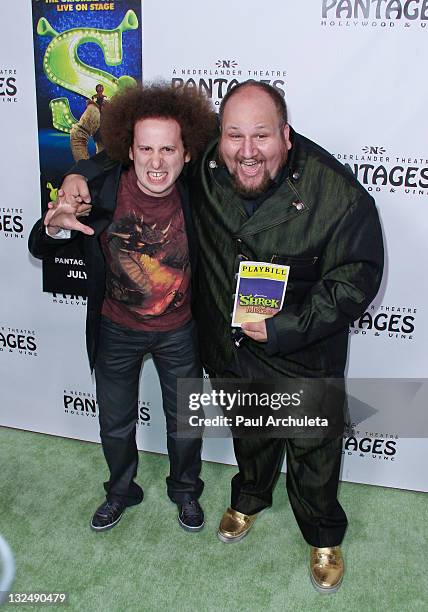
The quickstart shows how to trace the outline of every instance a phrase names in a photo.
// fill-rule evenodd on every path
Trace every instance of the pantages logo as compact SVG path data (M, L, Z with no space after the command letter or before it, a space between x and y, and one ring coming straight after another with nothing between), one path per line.
M18 95L17 74L16 69L12 68L4 68L0 67L0 104L5 103L16 103L18 100L17 93Z
M387 461L391 462L396 459L398 449L397 447L398 435L384 432L375 432L355 430L351 424L350 435L345 435L343 441L342 453L345 457L350 456L377 461Z
M368 310L356 321L350 325L350 334L354 336L358 335L363 336L372 336L385 338L389 340L409 341L414 340L415 336L417 308L408 306L398 306L380 305L372 304Z
M85 392L78 390L63 390L63 404L64 412L69 415L80 416L91 418L98 418L98 406L94 392Z
M65 278L78 279L87 279L87 274L85 270L85 262L81 259L71 257L54 257L54 264L62 265L70 267Z
M321 26L326 27L356 28L358 27L392 29L399 27L419 27L426 28L428 21L428 0L321 0Z
M64 306L74 306L72 307L86 306L87 304L86 297L81 296L77 295L58 293L51 293L52 303Z
M248 79L252 79L270 84L285 97L285 83L286 71L279 67L247 65L242 64L236 59L215 59L211 66L193 66L189 67L173 66L171 73L171 85L178 88L191 88L203 93L212 100L214 105L218 107L227 92L239 83Z
M10 353L22 355L22 356L37 357L37 340L35 330L30 330L18 328L14 328L5 325L0 327L0 353Z
M65 414L72 416L77 416L98 419L98 405L95 393L93 392L86 392L79 390L69 390L65 389L63 392L63 407ZM138 401L138 415L137 426L150 426L151 415L150 410L151 407L150 402Z
M0 207L0 237L8 239L24 239L24 232L23 209L10 207Z
M428 196L428 158L393 153L386 150L383 146L375 145L364 145L359 152L340 152L332 153L335 158L346 166L364 186L370 192L378 193L386 191L390 193L396 193L409 196Z

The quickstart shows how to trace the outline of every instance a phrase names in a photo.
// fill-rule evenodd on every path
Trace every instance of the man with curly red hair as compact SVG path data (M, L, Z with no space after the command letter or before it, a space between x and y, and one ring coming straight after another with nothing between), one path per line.
M170 465L167 487L169 498L179 506L179 524L188 531L199 531L204 526L204 515L198 500L204 485L199 476L201 467L201 438L184 439L177 436L177 378L201 378L202 370L191 311L191 292L190 273L195 261L195 244L186 186L180 179L184 166L192 158L201 154L215 128L215 116L206 100L191 91L179 90L164 85L131 87L117 94L104 109L101 130L105 151L94 157L86 167L91 200L97 203L83 223L77 219L74 208L65 201L50 210L35 224L29 239L30 252L38 258L49 256L70 241L80 241L85 255L88 280L88 298L86 336L90 365L95 371L101 442L110 473L109 480L105 483L106 499L97 509L91 520L91 527L99 532L118 524L126 507L141 503L144 490L135 482L138 460L136 440L139 379L144 356L151 352L160 380L167 427L167 443Z

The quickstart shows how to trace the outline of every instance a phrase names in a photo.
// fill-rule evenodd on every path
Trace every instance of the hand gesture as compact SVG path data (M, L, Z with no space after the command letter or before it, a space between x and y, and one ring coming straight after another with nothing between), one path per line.
M78 215L76 205L60 201L56 203L50 203L49 208L44 220L44 224L47 228L49 235L54 236L61 229L65 229L79 231L87 235L94 235L94 230L78 221L77 217Z
M92 208L92 204L79 203L75 200L70 202L66 200L64 190L58 189L58 195L59 201L52 201L48 203L48 209L55 209L60 205L65 203L70 204L73 208L77 217L88 216ZM65 198L62 202L62 204L59 202L64 198Z

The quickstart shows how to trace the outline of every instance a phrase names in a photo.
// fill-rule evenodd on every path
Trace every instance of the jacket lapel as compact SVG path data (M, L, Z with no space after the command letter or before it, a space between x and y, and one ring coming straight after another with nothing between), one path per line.
M91 224L97 237L107 226L111 221L117 202L117 195L122 169L122 165L117 163L107 176L103 175L94 179L91 183L91 194L93 203L93 207L91 213Z
M189 191L186 183L179 179L176 184L180 195L181 207L182 207L184 220L189 252L189 257L192 270L195 270L197 258L197 244L189 198Z
M274 196L265 201L241 227L238 235L242 237L255 234L289 221L303 214L307 214L309 210L308 204L303 201L298 192L294 187L289 179L287 179L278 189Z

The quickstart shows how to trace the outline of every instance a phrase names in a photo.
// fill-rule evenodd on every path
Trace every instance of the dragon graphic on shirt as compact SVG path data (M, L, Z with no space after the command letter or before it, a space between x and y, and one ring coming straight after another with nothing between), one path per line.
M108 229L107 244L111 257L111 274L108 279L107 294L112 298L125 304L140 316L156 316L173 309L179 305L189 285L190 279L187 243L184 231L175 229L172 218L164 228L146 224L143 217L134 212L130 215L112 223Z

